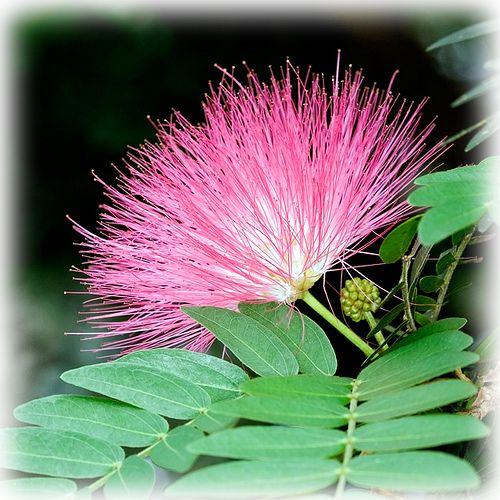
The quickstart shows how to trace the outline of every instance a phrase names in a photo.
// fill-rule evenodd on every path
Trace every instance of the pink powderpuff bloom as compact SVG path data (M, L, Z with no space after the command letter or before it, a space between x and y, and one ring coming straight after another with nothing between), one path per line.
M121 337L103 342L102 349L118 349L120 354L146 348L179 346L202 351L209 348L215 337L180 311L182 305L213 306L236 309L239 302L269 302L292 303L335 265L342 266L371 233L399 222L413 210L404 200L413 180L444 150L441 143L428 149L424 142L434 126L432 122L419 131L421 104L396 106L397 99L390 93L362 86L362 73L347 71L342 83L332 78L332 95L328 95L322 78L317 75L302 77L288 62L280 82L271 74L271 85L262 84L251 70L245 87L224 69L221 84L207 95L204 107L206 123L194 126L177 112L173 121L157 126L158 144L147 143L129 155L127 175L120 173L120 187L103 184L110 203L105 205L97 235L76 224L76 228L85 239L82 252L88 257L86 270L77 270L93 298L85 304L91 308L87 321L98 329L97 338Z

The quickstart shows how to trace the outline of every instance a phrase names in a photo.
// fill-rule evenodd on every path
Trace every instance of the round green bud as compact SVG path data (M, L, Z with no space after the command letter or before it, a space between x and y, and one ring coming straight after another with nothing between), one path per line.
M344 287L341 291L341 303L344 314L352 319L353 321L358 322L365 319L367 312L375 312L381 303L381 299L379 295L379 289L367 280L356 277L352 280L346 280Z

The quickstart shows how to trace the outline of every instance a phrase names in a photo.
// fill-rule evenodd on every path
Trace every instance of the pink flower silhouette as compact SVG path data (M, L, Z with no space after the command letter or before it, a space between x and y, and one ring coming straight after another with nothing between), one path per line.
M408 215L412 209L403 199L414 179L444 150L441 143L427 150L424 142L433 127L433 123L418 131L422 104L396 107L396 99L391 93L363 87L361 74L347 72L340 86L335 78L330 97L320 76L302 78L289 63L280 82L272 76L270 86L260 83L255 73L250 71L246 88L225 71L221 85L207 96L204 106L206 124L194 126L176 112L174 121L157 127L159 144L147 144L129 156L129 175L120 174L120 187L104 185L110 204L105 206L97 235L76 224L76 228L85 238L82 252L89 258L81 279L94 299L87 302L91 312L86 320L98 329L98 338L120 337L103 342L102 349L118 349L121 354L144 348L181 346L193 350L207 350L215 337L181 312L181 305L210 305L236 309L238 302L292 302L335 265L345 266L344 261L357 250L372 232L391 225Z

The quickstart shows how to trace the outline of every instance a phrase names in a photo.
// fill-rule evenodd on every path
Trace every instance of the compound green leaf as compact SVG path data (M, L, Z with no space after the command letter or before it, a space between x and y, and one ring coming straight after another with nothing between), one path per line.
M135 455L131 455L125 459L118 470L108 479L104 486L104 494L107 500L147 500L150 496L155 480L155 473L153 468L149 463Z
M231 398L240 395L239 384L248 379L248 375L238 366L211 355L182 349L170 348L160 348L148 350L135 351L115 361L120 362L134 363L144 366L149 366L177 376L202 387L210 396L212 401L216 401Z
M323 398L299 397L244 396L238 399L219 402L212 405L211 409L215 414L219 413L223 415L269 423L300 426L330 428L344 425L347 421L347 409L334 400Z
M449 380L442 380L414 387L401 391L369 400L359 405L356 411L356 418L358 422L375 422L426 411L469 398L477 393L477 389L473 384L460 380L451 379Z
M119 446L102 440L74 432L34 427L0 429L0 441L2 452L0 456L0 466L7 468L30 473L72 478L91 478L105 475L121 464L124 458L124 452Z
M65 372L61 376L63 381L107 396L168 417L180 419L191 419L197 416L210 405L210 398L206 391L192 383L177 376L149 366L141 366L135 363L122 362L90 365Z
M190 469L198 457L198 455L188 450L187 446L194 441L198 440L204 436L200 430L183 425L175 428L157 445L151 450L150 457L153 462L158 466L166 469L181 473L185 472Z
M260 460L250 461L243 460L219 464L194 471L168 486L164 492L167 498L190 498L197 497L222 499L259 498L263 497L268 498L290 495L298 495L326 488L337 480L340 463L335 460L309 459Z
M244 314L254 319L272 332L295 354L301 373L307 373L327 375L334 375L337 368L337 362L334 350L330 341L324 332L314 321L285 305L275 302L263 304L255 304L239 303L239 310Z
M108 399L74 395L55 395L31 401L20 406L13 411L15 416L19 421L54 429L70 430L115 443L122 446L135 447L143 447L151 444L168 431L168 422L158 415L127 404Z
M77 485L71 480L60 478L48 478L31 477L27 478L23 478L0 481L0 497L7 500L18 499L55 500L68 500L73 498L77 490Z
M477 165L461 167L444 172L437 172L420 177L414 182L421 187L411 194L408 200L411 205L423 207L430 207L424 214L418 229L419 238L424 245L433 245L456 232L475 223L489 210L492 217L495 221L499 212L500 200L500 189L498 181L498 173L500 157L492 157L484 160Z
M379 249L379 254L383 262L388 263L394 263L401 259L406 253L417 232L418 225L422 216L418 215L400 224L385 237Z
M245 426L219 432L192 443L187 449L198 454L244 459L307 458L327 458L337 455L345 448L346 432L332 429L324 429L253 425Z
M260 376L284 375L290 375L298 373L298 364L292 351L271 331L252 318L228 309L213 307L183 307L182 309L186 314L206 328L227 347L247 366Z
M350 461L347 474L347 480L357 486L381 488L394 490L411 491L457 491L477 488L480 484L480 480L476 472L467 462L449 454L430 451L414 451L412 452L390 453L381 453L357 456Z
M437 48L456 43L486 35L500 30L500 23L498 19L493 19L491 20L483 21L464 28L454 32L438 40L426 48L426 51L431 51Z
M407 450L413 449L431 448L456 442L473 440L486 437L489 433L488 427L480 421L469 416L450 414L435 414L406 417L394 420L369 424L356 428L353 434L354 448L361 451L372 452Z

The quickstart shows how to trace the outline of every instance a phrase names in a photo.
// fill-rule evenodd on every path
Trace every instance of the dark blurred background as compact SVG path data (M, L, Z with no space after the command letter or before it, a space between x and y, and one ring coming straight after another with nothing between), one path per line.
M429 142L448 136L476 122L477 102L452 110L449 103L486 76L481 64L492 48L482 38L426 54L424 47L452 31L484 19L478 15L412 12L369 15L336 13L334 8L306 16L230 15L187 15L158 11L99 14L84 12L69 15L54 11L39 11L19 17L12 25L17 118L15 171L18 179L19 227L16 244L18 264L14 294L16 301L15 370L22 375L14 404L37 397L74 390L58 380L63 370L98 361L95 354L80 350L98 346L94 341L83 342L79 336L64 336L64 332L87 331L86 325L77 324L83 296L65 295L63 291L80 290L68 268L82 263L74 242L81 241L65 215L94 231L103 198L101 186L92 180L91 169L107 182L112 182L116 175L111 163L120 166L129 146L138 146L146 139L155 141L155 132L147 118L148 114L153 120L169 118L173 107L193 122L203 121L202 102L210 80L217 84L221 76L214 63L224 67L236 66L235 76L244 82L246 75L242 60L257 71L261 81L268 81L270 64L277 74L288 56L294 65L330 76L335 73L337 50L341 49L341 72L351 63L354 69L362 68L366 84L386 87L395 70L400 70L392 90L410 101L420 102L424 96L431 99L424 109L425 123L438 114L437 126ZM467 138L459 140L443 158L446 168L479 161L485 156L479 147L464 154ZM467 316L479 299L473 289L463 291L456 315ZM349 359L341 359L342 376L348 372ZM399 267L391 277L393 286L399 277Z

